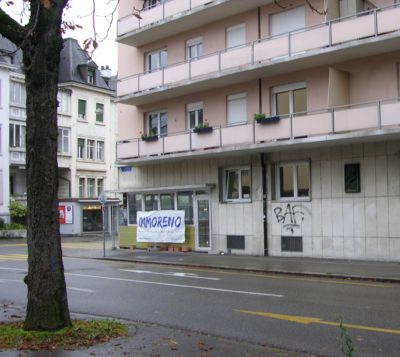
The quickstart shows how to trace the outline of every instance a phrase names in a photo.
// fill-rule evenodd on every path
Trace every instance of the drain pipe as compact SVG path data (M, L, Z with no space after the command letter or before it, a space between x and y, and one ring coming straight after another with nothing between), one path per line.
M264 153L260 153L260 159L262 171L262 195L263 217L263 226L264 248L264 256L268 256L268 237L267 212L267 184L266 180L267 180L266 168L265 159L265 155Z

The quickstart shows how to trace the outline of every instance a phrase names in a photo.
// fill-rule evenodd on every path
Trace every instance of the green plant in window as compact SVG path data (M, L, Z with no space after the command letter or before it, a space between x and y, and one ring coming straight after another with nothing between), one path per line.
M266 117L267 116L263 113L255 113L254 116L254 120L258 121L259 120L265 119Z

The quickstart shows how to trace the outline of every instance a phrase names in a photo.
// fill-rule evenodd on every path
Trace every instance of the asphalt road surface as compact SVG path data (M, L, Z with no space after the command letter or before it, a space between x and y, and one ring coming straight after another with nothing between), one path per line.
M344 323L356 349L355 356L370 357L388 356L400 357L400 285L300 277L292 277L202 269L195 269L70 258L64 258L69 303L71 312L111 317L153 323L203 332L259 344L267 344L292 350L315 352L324 356L343 356L338 348L337 341L340 331L337 323L340 318ZM22 281L27 269L25 248L0 246L0 303L9 302L23 306L26 302L26 288Z

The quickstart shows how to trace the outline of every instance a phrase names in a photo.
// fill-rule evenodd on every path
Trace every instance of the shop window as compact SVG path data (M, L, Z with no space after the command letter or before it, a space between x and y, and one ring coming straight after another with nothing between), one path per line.
M249 165L244 167L236 167L224 169L224 180L223 184L224 196L224 202L251 202L251 178L250 169Z
M193 192L178 192L177 195L177 210L184 210L185 212L185 224L193 224Z
M146 195L145 196L144 202L145 204L145 211L157 211L158 209L158 195L154 194L148 194Z
M278 199L310 199L310 166L309 162L301 161L303 162L289 163L283 163L277 165L277 186Z
M137 212L142 211L142 195L140 194L129 193L127 194L128 204L128 224L137 224Z
M174 208L174 194L160 194L160 209L163 210L173 210Z

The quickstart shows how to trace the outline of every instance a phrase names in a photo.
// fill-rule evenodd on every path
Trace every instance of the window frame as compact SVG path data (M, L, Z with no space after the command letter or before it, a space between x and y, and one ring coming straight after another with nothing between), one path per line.
M163 136L167 136L168 134L168 111L166 110L158 110L160 111L155 111L147 113L146 112L145 118L146 116L146 126L148 135L153 136L151 135ZM155 132L151 129L153 129L151 125L151 116L154 116L152 115L157 115L157 132ZM165 113L166 115L166 126L161 126L161 115ZM166 127L166 131L163 133L161 133L161 128Z
M85 120L86 122L87 112L87 101L84 99L78 99L78 119L81 120ZM85 111L81 112L81 104L84 106L82 107L84 110Z
M271 107L272 111L271 115L279 115L277 112L277 94L288 92L289 94L289 113L281 114L284 117L303 113L307 113L307 85L305 81L299 82L283 85L275 86L271 88ZM306 111L300 112L294 112L294 99L293 95L294 91L301 89L306 89Z
M243 165L241 166L235 166L227 167L223 168L223 174L222 178L223 182L223 201L227 203L247 203L252 202L252 176L251 165ZM229 187L228 176L226 175L230 172L237 174L238 180L238 198L228 198ZM245 170L249 172L249 178L250 190L249 197L243 197L243 193L242 174Z
M152 73L161 70L167 66L168 66L168 51L167 47L164 47L159 49L151 51L145 53L145 62L144 60L145 68L145 72L148 73ZM157 66L153 68L151 67L151 63L150 59L152 55L157 55ZM164 51L166 55L164 65L162 62L163 58L162 54Z
M96 161L104 162L105 156L104 158L105 150L105 142L102 140L96 140L95 144L96 148Z
M9 125L9 147L14 148L22 148L20 149L26 148L26 125L10 122ZM16 128L17 127L20 129L16 130Z
M70 154L71 152L71 129L69 128L62 127L58 127L58 133L57 152L59 154ZM67 149L66 151L64 145L65 143L65 139L67 139ZM59 150L60 148L61 146L61 150ZM67 135L64 134L67 133ZM61 131L61 136L60 134Z
M226 121L228 125L239 125L247 122L247 95L246 91L241 93L234 94L226 97L226 112L227 114ZM236 103L240 101L244 101L245 118L243 120L230 122L230 103Z
M203 55L203 38L201 37L197 37L186 41L186 60L189 61L193 61L198 59L202 57ZM196 49L196 55L192 57L191 54L191 48L192 48L195 47Z
M96 156L95 150L96 152L96 140L92 139L86 139L86 159L94 161L96 157L95 154Z
M96 102L96 107L95 111L96 119L96 123L104 123L104 105L105 104Z
M275 179L276 185L276 199L279 201L311 201L311 164L310 160L300 160L296 161L292 161L282 162L276 163L276 171L275 175L276 175ZM281 183L280 168L283 167L293 167L293 196L289 197L281 197ZM308 189L309 193L308 196L298 196L298 172L297 168L300 166L306 164L308 168L308 179L309 185Z
M70 114L71 112L71 93L68 92L70 91L63 90L59 90L57 94L58 106L58 113L63 114Z
M246 45L246 23L244 22L233 26L231 26L226 28L226 39L225 43L226 47L227 50L236 48L241 47ZM229 33L233 33L232 32L243 29L244 33L243 32L244 38L244 42L230 46L229 45L229 39L228 41Z
M16 106L25 107L26 105L26 88L24 83L15 80L11 80L10 83L9 101L11 105Z
M186 126L189 131L198 125L204 123L205 119L204 116L204 109L203 102L197 102L193 103L190 103L186 105ZM190 114L191 112L195 112L195 121L194 126L191 125ZM200 118L200 110L201 112L201 121Z

